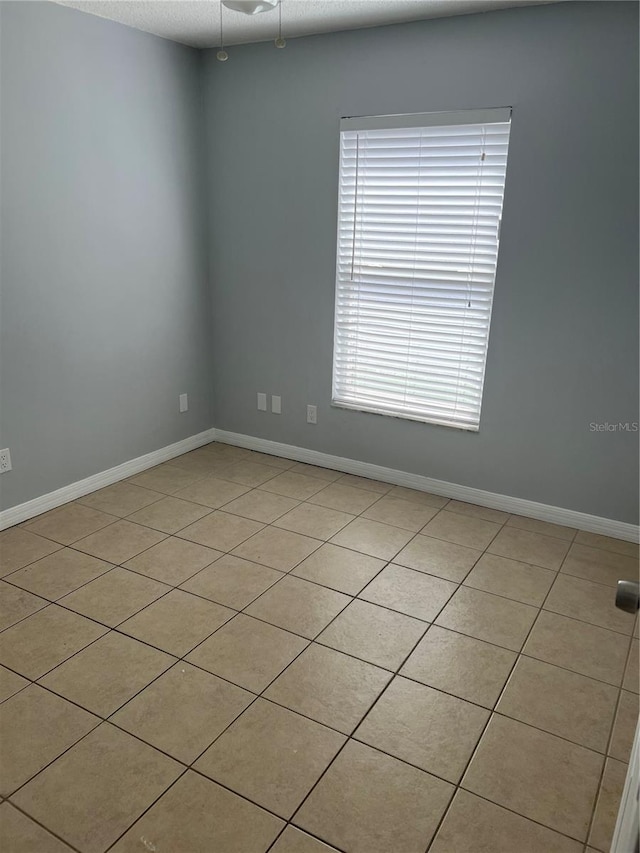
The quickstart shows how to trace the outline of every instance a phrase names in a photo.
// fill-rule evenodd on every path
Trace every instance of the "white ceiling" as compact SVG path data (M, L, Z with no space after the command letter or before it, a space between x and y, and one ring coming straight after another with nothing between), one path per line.
M335 31L370 27L394 23L481 12L518 6L538 5L558 0L282 0L282 23L283 35L288 38ZM137 29L200 48L213 47L220 44L220 0L57 0L60 4L116 21ZM251 16L225 8L222 13L226 45L271 40L278 34L278 10L271 11Z

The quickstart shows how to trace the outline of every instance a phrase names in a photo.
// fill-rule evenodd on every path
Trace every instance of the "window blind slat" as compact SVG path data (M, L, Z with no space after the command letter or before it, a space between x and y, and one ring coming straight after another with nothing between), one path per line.
M434 117L398 116L344 120L341 130L333 384L333 401L336 405L473 430L478 430L496 268L510 129L509 109L442 115L450 120L443 125Z

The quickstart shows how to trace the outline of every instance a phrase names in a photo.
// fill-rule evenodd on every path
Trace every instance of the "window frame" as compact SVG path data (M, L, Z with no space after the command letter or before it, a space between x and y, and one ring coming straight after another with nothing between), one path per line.
M339 159L335 289L334 314L334 329L332 355L332 384L331 403L333 407L458 429L470 432L478 432L480 428L487 360L499 257L502 217L506 188L512 114L512 106L478 110L470 110L373 116L345 117L340 120L339 139ZM506 135L506 151L495 242L495 260L490 288L490 299L486 324L486 333L478 396L477 417L473 423L459 421L444 417L439 419L431 414L422 414L367 405L365 401L355 402L341 399L336 390L337 371L336 367L340 288L343 281L340 276L343 175L343 132L374 130L386 131L401 128L411 128L448 127L458 125L479 125L484 124L508 124ZM354 241L357 230L354 211ZM357 190L354 196L355 212L357 204Z

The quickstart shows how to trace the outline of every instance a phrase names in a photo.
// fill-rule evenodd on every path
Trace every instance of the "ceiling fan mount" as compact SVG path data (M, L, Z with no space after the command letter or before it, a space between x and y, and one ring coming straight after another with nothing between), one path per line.
M274 10L279 4L279 0L222 0L223 5L227 8L236 11L249 15L253 15Z

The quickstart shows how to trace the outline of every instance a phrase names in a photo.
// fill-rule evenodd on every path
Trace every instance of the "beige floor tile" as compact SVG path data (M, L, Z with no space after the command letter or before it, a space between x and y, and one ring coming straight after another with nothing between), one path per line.
M456 593L436 620L437 625L519 652L539 611L531 606L466 587L460 587Z
M385 565L384 561L354 551L329 544L324 544L295 568L291 574L354 596L363 589L366 585Z
M39 596L54 601L98 577L113 568L111 564L81 552L68 548L64 548L10 575L10 582Z
M499 715L493 715L462 782L464 788L522 815L581 841L586 841L586 836L603 764L603 756L547 733Z
M496 708L498 712L599 752L605 753L619 692L615 687L546 663L523 656L518 661Z
M363 601L355 600L318 636L318 642L384 668L394 671L398 669L424 632L427 626L421 621Z
M6 850L12 853L71 853L71 848L24 815L7 802L3 802L0 806L0 837L6 845Z
M175 497L206 506L214 509L218 509L250 491L249 487L211 476L207 476L187 487L178 491Z
M355 738L453 783L458 783L487 722L490 711L426 686L401 677L396 677L354 733Z
M253 694L212 675L181 660L121 708L111 719L113 723L181 761L188 764L194 761L255 698Z
M166 464L179 468L184 471L203 476L214 475L218 472L230 461L229 458L221 458L218 453L214 453L204 448L200 448L169 460Z
M392 526L361 518L357 518L331 539L332 544L340 545L371 556L386 560L391 560L409 541L413 537L412 533Z
M327 468L312 465L304 463L295 463L290 469L292 473L303 474L323 480L328 482L332 482L339 479L343 476L342 472Z
M269 589L255 601L247 607L245 612L249 615L310 639L315 637L349 604L352 599L348 596L330 589L295 577L283 577L280 581Z
M62 598L60 604L80 614L109 626L114 627L169 591L169 586L126 569L116 568L86 585Z
M221 735L195 764L195 768L219 783L284 818L289 819L347 739L336 732L280 706L258 699Z
M292 460L283 458L273 454L250 450L246 450L246 454L243 458L248 461L255 462L265 465L285 470L292 468L296 463Z
M484 554L480 559L464 581L464 585L538 607L541 606L556 577L556 573L550 570L490 554Z
M570 546L568 541L535 533L506 525L487 548L490 553L554 570L558 570Z
M391 678L389 672L326 647L311 644L265 692L265 697L346 734L351 733Z
M2 744L2 761L0 767L0 795L7 797L101 722L98 718L43 689L37 685L32 684L0 705L0 740Z
M453 794L453 786L403 762L351 740L333 763L294 818L295 824L343 850L358 853L424 853Z
M530 532L562 539L571 542L576 534L576 529L522 516L512 515L506 524L510 527L515 527Z
M206 517L184 529L180 533L180 537L224 552L228 552L263 528L263 524L234 515L218 511L215 511Z
M142 838L148 850L164 848L172 853L218 853L265 853L282 828L283 821L190 770L137 822L113 848L112 853L140 853Z
M48 605L48 601L19 587L0 581L0 632Z
M110 632L44 676L40 681L42 685L99 716L106 717L110 715L174 663L174 657L116 632Z
M128 479L129 483L165 494L172 494L196 482L202 475L189 471L185 471L169 464L164 463Z
M557 577L544 605L544 609L629 635L633 631L634 616L615 607L615 593L607 586L560 573Z
M391 490L387 493L388 496L416 502L429 506L435 507L439 509L447 505L450 499L427 492L412 489L400 486L393 486Z
M450 512L446 509L441 511L423 529L422 534L471 548L483 550L489 545L501 528L499 524L469 515L464 515L454 512Z
M524 653L530 656L614 685L621 686L628 646L628 639L621 634L542 610L524 647Z
M638 558L640 549L639 544L597 534L579 531L576 536L576 542L584 545L625 555L629 557L633 557Z
M466 502L455 500L450 500L446 508L448 512L453 512L497 523L501 525L505 523L510 517L509 513L494 509Z
M301 503L295 508L274 522L274 526L316 538L325 540L334 535L354 519L353 515L309 503Z
M0 576L5 576L45 556L58 550L62 547L59 543L53 542L21 528L11 528L0 533Z
M343 485L347 485L370 491L379 494L385 494L391 490L392 484L385 483L368 478L344 473L338 482Z
M29 684L27 680L9 670L4 667L0 666L0 703L17 693Z
M630 755L639 715L639 698L637 694L622 690L620 696L610 743L608 750L609 755L621 761L628 762Z
M223 459L227 461L240 459L249 458L252 451L232 445L214 441L200 448L201 452L211 455L211 458Z
M613 552L590 547L582 544L573 544L570 549L561 569L562 572L613 587L617 585L618 579L638 579L638 559Z
M272 527L268 527L238 547L234 549L233 555L285 572L292 569L319 547L320 541L291 532Z
M428 853L462 853L467 850L476 853L541 853L582 853L582 847L580 843L460 789L456 795Z
M118 837L178 776L182 769L181 765L138 740L105 722L59 758L13 796L17 806L84 853L103 853Z
M338 483L327 484L323 483L322 491L318 491L307 499L310 503L348 513L358 515L376 502L381 497L377 493Z
M176 588L135 615L119 626L119 631L178 657L183 656L235 615L235 611L203 598L180 590Z
M592 825L589 836L589 844L603 853L609 853L623 791L628 765L609 757L606 761L597 801Z
M0 662L15 671L31 679L36 679L108 631L105 627L56 605L52 604L6 630L0 634Z
M84 505L114 516L124 517L161 499L162 495L157 492L137 486L129 482L119 482L77 499L77 503Z
M396 565L388 565L360 594L358 598L431 622L437 615L457 589L456 585L449 581Z
M245 607L283 577L281 572L229 555L223 555L219 560L202 570L183 584L181 588L220 604L239 610Z
M392 496L386 495L381 498L363 513L363 517L405 529L416 533L424 527L438 512L436 508Z
M210 508L198 504L173 497L166 497L136 512L127 518L130 521L169 534L175 533L210 513Z
M249 459L244 459L230 462L219 472L219 478L254 488L270 480L278 474L279 469L272 466L250 461Z
M265 689L291 662L308 644L306 640L279 628L244 615L239 614L188 655L187 660L242 687L257 693Z
M117 517L99 511L78 503L71 503L45 513L25 525L29 532L37 534L64 545L68 545L117 521Z
M261 486L262 490L299 500L306 500L321 490L325 488L327 484L326 480L302 474L286 471L265 483Z
M299 502L293 499L258 489L254 489L225 505L224 511L265 523L271 523L297 506Z
M472 549L429 536L417 535L394 559L395 563L456 582L462 581L482 554L479 550Z
M315 838L299 830L290 824L282 834L271 849L271 853L336 853L336 849L327 845Z
M630 651L623 682L624 689L632 692L639 693L639 676L640 672L639 653L639 641L632 638Z
M125 520L121 520L73 544L74 548L96 557L118 565L123 563L166 538L165 534L150 529Z
M497 700L516 659L514 652L434 625L430 628L400 671L401 675L491 709Z
M223 553L199 544L175 537L171 537L166 539L125 563L125 567L152 578L170 585L178 585L218 559Z

